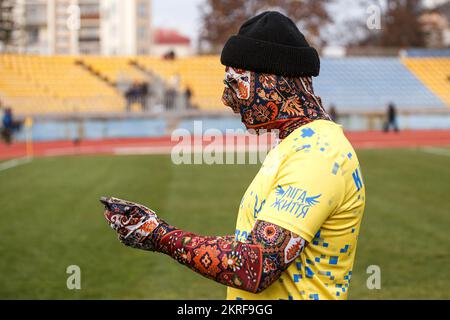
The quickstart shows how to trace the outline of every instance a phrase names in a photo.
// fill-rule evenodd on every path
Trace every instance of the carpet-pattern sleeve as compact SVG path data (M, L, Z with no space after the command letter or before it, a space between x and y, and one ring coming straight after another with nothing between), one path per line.
M232 236L220 237L207 237L180 230L163 223L157 228L153 242L156 250L169 255L179 262L206 277L228 286L255 293L260 292L272 284L301 252L305 245L305 241L300 237L276 225L267 222L257 221L248 241L244 242L235 241Z

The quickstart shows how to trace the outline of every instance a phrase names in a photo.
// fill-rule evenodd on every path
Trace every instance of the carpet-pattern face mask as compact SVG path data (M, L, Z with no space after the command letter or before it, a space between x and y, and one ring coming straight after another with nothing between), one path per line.
M225 81L226 85L222 99L223 103L232 108L234 112L241 114L242 121L248 129L254 129L258 132L261 128L270 131L275 130L279 130L279 137L284 138L297 128L312 121L320 119L330 120L330 118L323 108L320 98L314 95L311 77L287 77L269 74L260 73L227 67Z
M236 96L241 100L247 100L250 98L251 88L251 72L245 70L234 68L227 67L226 69L225 80L230 83L235 90Z

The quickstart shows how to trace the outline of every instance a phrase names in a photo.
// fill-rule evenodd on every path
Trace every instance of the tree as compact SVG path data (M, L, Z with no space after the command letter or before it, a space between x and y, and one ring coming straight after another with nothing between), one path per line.
M322 27L333 21L325 5L335 0L205 0L206 4L201 7L202 22L202 26L200 34L200 42L209 47L209 51L215 52L219 52L227 40L230 36L237 33L239 28L246 20L259 13L266 10L275 10L284 13L294 20L312 45L319 48L325 45L325 41L322 35Z
M11 43L12 39L12 34L14 30L13 12L14 2L13 0L0 0L0 43L5 47Z
M354 30L359 32L362 36L348 43L353 46L365 46L390 48L413 47L423 47L425 44L424 34L419 20L420 16L423 11L423 0L360 0L359 5L367 8L371 5L375 5L380 7L381 17L381 28L377 29L369 29L367 26L367 21L351 21L354 25Z
M421 25L419 21L419 18L422 11L422 0L389 0L385 17L385 23L380 41L381 46L388 47L422 47L425 43Z

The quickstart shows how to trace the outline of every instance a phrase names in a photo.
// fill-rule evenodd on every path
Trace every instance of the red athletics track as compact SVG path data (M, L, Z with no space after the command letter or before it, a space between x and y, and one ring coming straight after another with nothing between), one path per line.
M169 136L154 138L133 138L97 140L83 141L79 144L75 144L71 141L60 141L38 142L33 143L33 156L40 156L86 155L105 154L170 154L171 149L177 142L171 142ZM417 131L403 131L399 133L385 133L377 131L353 132L347 132L346 135L355 148L398 148L421 147L450 147L450 130L419 130ZM22 142L18 142L11 145L6 145L0 142L0 159L6 159L22 157L26 155L26 144ZM205 141L204 145L209 144Z

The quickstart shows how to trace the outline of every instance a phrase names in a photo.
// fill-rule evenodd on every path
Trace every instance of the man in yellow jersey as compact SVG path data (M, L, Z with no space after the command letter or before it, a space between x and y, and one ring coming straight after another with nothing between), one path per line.
M243 24L237 35L230 38L223 50L221 60L226 67L224 94L222 98L225 104L241 115L245 126L258 132L262 129L277 132L281 142L269 152L260 170L243 196L238 213L235 235L221 237L196 235L169 225L151 210L141 205L114 198L101 198L106 207L105 216L111 227L119 233L119 240L127 246L164 253L206 277L229 286L227 299L346 299L355 257L357 239L365 203L365 188L356 153L344 135L341 126L332 122L324 110L320 98L314 94L311 77L319 75L319 57L290 19L277 12L264 12Z

